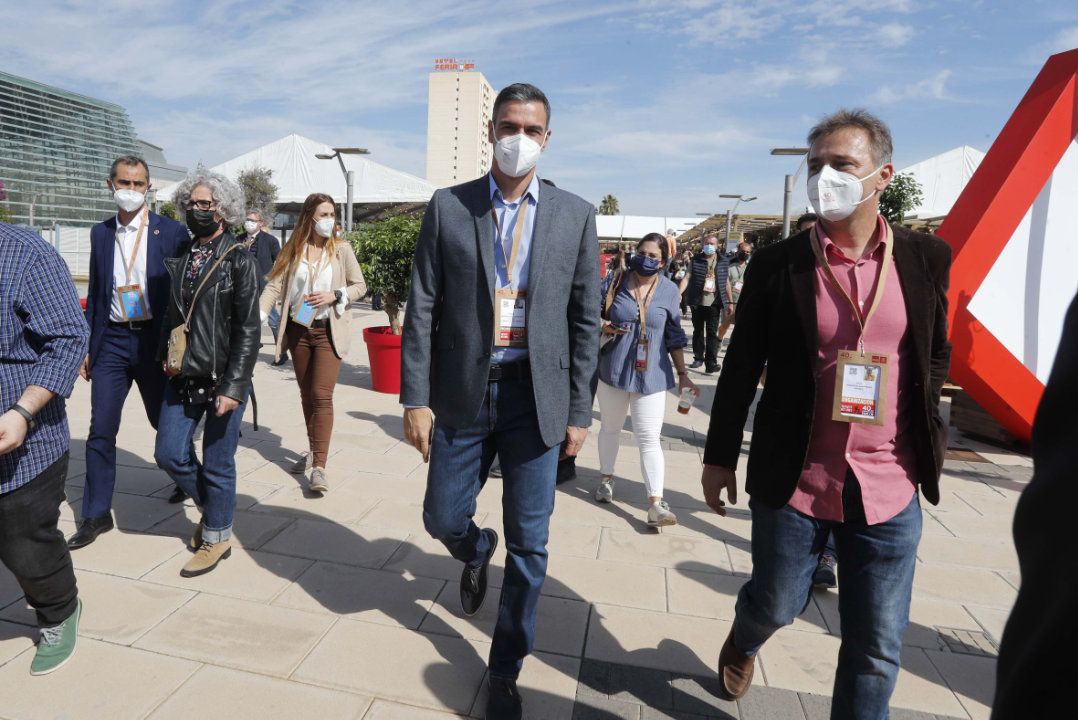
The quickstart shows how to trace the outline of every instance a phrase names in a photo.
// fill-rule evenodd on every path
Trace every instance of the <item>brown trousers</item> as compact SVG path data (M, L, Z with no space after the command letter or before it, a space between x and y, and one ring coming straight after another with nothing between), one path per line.
M335 354L326 328L308 328L290 321L286 330L287 346L292 359L299 387L311 454L310 467L325 468L327 459L334 418L333 394L342 362Z

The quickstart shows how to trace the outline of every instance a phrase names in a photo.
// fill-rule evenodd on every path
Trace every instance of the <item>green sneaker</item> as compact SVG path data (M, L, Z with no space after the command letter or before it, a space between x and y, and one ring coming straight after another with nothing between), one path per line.
M72 615L59 625L48 628L41 628L39 641L36 653L31 666L31 675L35 676L48 674L58 669L68 662L75 652L78 632L78 627L82 606L81 599L78 599L76 608Z

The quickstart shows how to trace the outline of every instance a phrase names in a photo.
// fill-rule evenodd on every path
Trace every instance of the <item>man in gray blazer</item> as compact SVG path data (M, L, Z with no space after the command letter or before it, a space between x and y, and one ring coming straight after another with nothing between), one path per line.
M537 606L547 567L547 543L559 454L574 457L586 438L592 411L591 381L597 362L600 318L598 250L593 207L582 199L538 180L534 167L549 139L550 102L537 87L516 83L498 93L488 131L496 162L487 176L435 192L424 216L413 269L402 347L402 399L406 437L430 464L424 508L425 527L464 565L460 591L463 613L472 616L481 608L486 591L488 566L498 544L498 533L473 523L477 499L495 454L500 456L507 555L499 611L489 658L490 678L487 718L520 718L522 709L515 682L525 657L533 647Z

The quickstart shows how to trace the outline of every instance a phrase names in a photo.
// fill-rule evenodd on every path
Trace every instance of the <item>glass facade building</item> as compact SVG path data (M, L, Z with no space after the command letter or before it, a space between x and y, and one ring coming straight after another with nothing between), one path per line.
M111 163L117 156L138 153L135 131L126 110L120 106L0 72L0 175L6 196L0 206L13 216L15 223L48 226L55 224L89 227L116 212L116 207L105 183Z

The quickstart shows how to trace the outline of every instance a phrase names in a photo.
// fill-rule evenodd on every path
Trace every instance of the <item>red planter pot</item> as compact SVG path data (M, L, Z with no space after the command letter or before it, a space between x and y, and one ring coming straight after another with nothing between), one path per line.
M363 328L363 338L367 346L370 363L373 389L378 392L393 394L399 394L401 382L401 346L402 336L393 334L389 325Z

